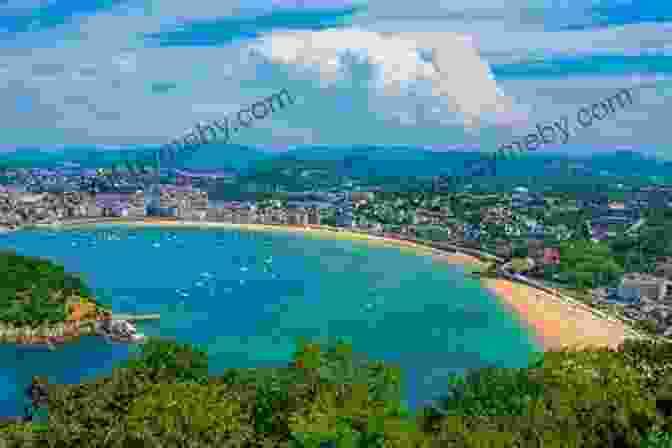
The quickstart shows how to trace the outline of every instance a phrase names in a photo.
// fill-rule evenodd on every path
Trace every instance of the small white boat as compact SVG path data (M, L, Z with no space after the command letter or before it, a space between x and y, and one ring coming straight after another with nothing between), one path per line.
M250 269L246 267L242 267L239 269L243 272L246 272Z
M136 327L129 322L124 320L107 320L99 322L96 326L96 333L104 337L109 342L138 343L145 340L144 334L138 333Z

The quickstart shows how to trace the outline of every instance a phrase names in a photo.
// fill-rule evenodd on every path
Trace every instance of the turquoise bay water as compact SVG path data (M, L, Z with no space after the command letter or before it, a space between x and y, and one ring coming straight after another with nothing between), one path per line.
M24 231L0 236L0 249L13 249L22 254L46 257L64 265L68 271L81 272L103 302L111 303L115 312L161 313L161 321L138 323L139 330L146 334L167 336L198 345L209 352L211 373L218 374L228 367L283 366L289 361L299 335L324 341L342 337L352 342L355 350L402 367L409 406L414 409L445 391L447 374L492 364L504 367L525 366L530 353L539 350L530 331L495 298L460 268L400 248L279 231L265 232L222 229L180 229L100 225L93 227L52 232L45 230ZM20 412L21 392L33 375L46 375L51 383L73 383L110 372L113 366L128 357L131 347L110 344L89 336L52 352L42 349L0 345L0 414L12 415Z

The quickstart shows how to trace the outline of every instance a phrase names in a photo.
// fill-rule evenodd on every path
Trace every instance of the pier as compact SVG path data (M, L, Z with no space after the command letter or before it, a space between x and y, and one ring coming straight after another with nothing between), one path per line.
M112 317L113 320L123 320L131 322L139 321L156 320L160 319L160 314L143 314L139 315L125 314L113 314Z

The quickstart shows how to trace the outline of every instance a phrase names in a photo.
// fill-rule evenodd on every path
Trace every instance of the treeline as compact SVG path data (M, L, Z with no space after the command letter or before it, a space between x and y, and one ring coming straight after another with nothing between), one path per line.
M455 376L447 385L444 399L412 416L402 404L401 370L353 353L352 347L341 342L325 347L302 342L287 368L267 369L230 369L218 376L208 376L207 356L203 351L171 341L153 340L143 346L141 354L113 371L112 375L79 385L51 385L49 391L49 431L34 433L29 425L10 426L0 435L10 446L107 447L357 447L409 448L414 447L627 447L669 447L672 439L672 344L637 341L624 343L617 350L597 349L551 351L521 369L490 368L471 371L465 377Z
M23 256L10 251L0 251L0 322L17 322L22 323L55 322L65 320L66 316L65 302L67 297L74 296L92 299L91 291L81 278L71 273L66 273L63 267L45 259Z
M624 236L614 240L610 245L615 254L617 261L623 265L633 266L631 270L652 271L657 260L664 257L669 257L672 253L672 210L656 208L648 210L645 217L646 223L642 228L638 236Z

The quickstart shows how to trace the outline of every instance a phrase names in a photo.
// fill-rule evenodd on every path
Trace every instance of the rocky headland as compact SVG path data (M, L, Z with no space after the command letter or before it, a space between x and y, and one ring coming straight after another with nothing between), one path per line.
M65 342L82 336L95 334L96 321L111 319L111 311L98 304L80 276L65 272L64 268L48 260L23 256L3 250L0 254L0 278L3 288L0 292L0 343L31 344L44 344L51 345Z

